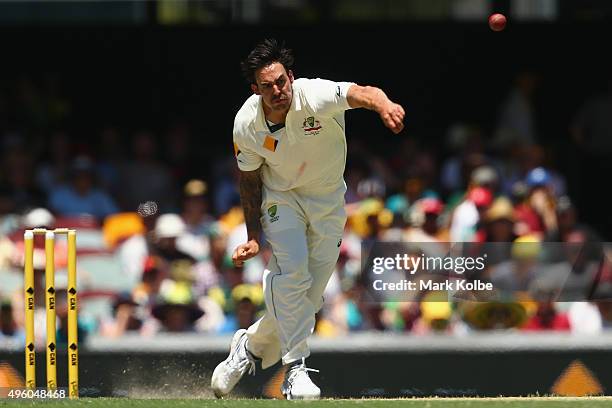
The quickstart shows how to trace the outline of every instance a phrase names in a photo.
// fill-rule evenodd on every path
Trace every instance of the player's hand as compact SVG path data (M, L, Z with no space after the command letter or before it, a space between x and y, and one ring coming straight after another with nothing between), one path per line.
M245 261L255 256L259 253L260 248L258 242L252 239L245 243L238 246L233 253L232 258L233 264L237 267L242 267L244 262Z
M405 114L403 107L400 105L389 101L379 112L381 118L385 126L389 128L390 130L396 134L402 131L404 127L403 122Z

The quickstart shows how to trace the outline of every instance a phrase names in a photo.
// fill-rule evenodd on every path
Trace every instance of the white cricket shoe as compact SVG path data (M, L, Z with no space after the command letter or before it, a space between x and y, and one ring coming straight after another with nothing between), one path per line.
M256 361L252 354L246 349L247 335L245 329L240 329L234 335L231 342L230 351L229 355L226 360L218 364L213 373L211 381L211 386L216 397L220 398L229 394L242 377L248 371L251 375L255 375Z
M285 375L285 379L281 387L281 392L289 400L296 400L298 399L311 400L320 398L320 389L311 380L308 373L309 371L316 372L320 372L318 370L307 368L305 364L305 358L300 362L289 367Z

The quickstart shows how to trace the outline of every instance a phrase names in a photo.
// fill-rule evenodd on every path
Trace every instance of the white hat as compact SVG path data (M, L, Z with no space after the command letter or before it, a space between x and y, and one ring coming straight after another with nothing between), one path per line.
M26 213L22 218L23 227L27 228L46 227L51 227L55 223L55 219L51 212L44 208L36 208Z
M493 167L486 165L482 165L473 170L471 177L471 181L475 184L480 186L498 182L498 177L497 173Z
M157 238L174 238L178 237L183 234L186 230L186 226L184 222L180 216L176 214L162 214L156 221L154 232Z

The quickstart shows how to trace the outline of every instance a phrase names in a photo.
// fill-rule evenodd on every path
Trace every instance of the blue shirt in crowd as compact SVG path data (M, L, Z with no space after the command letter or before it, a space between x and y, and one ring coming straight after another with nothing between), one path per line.
M86 214L91 215L99 219L102 219L110 214L117 213L118 209L112 198L108 194L101 190L97 189L92 189L85 195L80 195L70 186L62 186L53 191L50 195L49 200L49 206L55 212L64 216L76 216Z

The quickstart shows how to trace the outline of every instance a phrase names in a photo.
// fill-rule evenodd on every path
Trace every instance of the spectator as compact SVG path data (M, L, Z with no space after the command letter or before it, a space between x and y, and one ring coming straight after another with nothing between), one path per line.
M135 286L132 291L132 299L137 303L149 307L157 300L162 284L168 277L167 270L161 268L159 258L152 256L147 256L144 262L142 278L140 283Z
M490 274L491 281L495 289L501 292L507 298L513 298L517 292L526 292L536 277L537 269L537 261L541 251L541 244L538 238L534 236L524 236L516 239L511 246L511 259L502 262L492 267Z
M161 212L177 211L175 199L176 195L174 187L174 181L167 166L157 159L157 143L153 135L146 131L140 131L134 135L132 141L133 159L125 164L121 170L121 205L124 210L135 211L143 203L150 201L156 202Z
M205 314L200 308L193 298L188 284L182 282L178 282L167 280L162 287L160 293L160 297L152 310L152 315L159 323L158 331L173 333L195 331L196 327L195 322Z
M482 253L487 253L487 264L490 266L506 260L510 258L510 244L518 237L514 231L515 225L514 208L508 198L501 196L496 199L485 215L485 218L482 224L484 232L484 244Z
M557 301L582 301L589 298L598 281L601 268L603 255L600 245L596 243L588 243L585 232L577 231L569 234L567 241L560 246L565 258L559 262L553 260L540 266L538 273L538 280L540 285L557 294Z
M420 316L416 321L412 330L414 334L422 335L429 334L438 334L445 333L450 334L453 332L452 317L453 313L451 304L447 301L448 293L437 293L433 292L426 295L420 303Z
M149 245L147 235L147 228L141 217L136 213L119 213L106 217L102 229L103 236L108 248L114 252L119 262L122 275L126 277L131 286L137 284L141 279L146 258L149 252Z
M211 229L213 225L214 219L209 213L209 206L207 194L208 190L208 186L206 182L198 179L191 179L184 187L183 206L181 216L187 227L187 231L194 235L199 236L205 235L207 236L211 234Z
M536 302L536 309L535 314L528 319L521 329L524 331L569 331L571 328L569 318L567 313L559 311L554 302L555 294L545 289L532 288L535 292L533 296Z
M425 198L415 202L411 208L410 215L411 226L405 233L403 239L408 242L425 242L433 244L427 246L431 254L443 255L448 250L447 245L443 244L448 242L449 238L447 230L440 227L439 222L439 217L442 213L444 208L443 204L438 198Z
M608 330L612 329L612 282L606 282L598 287L594 294L593 299L594 300L601 317L601 330Z
M226 308L233 311L226 316L225 324L219 331L223 333L230 333L241 328L246 329L257 320L257 315L263 303L263 291L261 286L252 284L240 284L232 288L230 298L232 303L231 307L226 305Z
M185 257L186 254L182 253L177 247L177 239L186 232L186 225L178 214L163 214L157 218L153 232L154 241L153 239L154 252L164 258L171 260Z
M591 243L601 241L598 235L593 229L586 225L579 222L577 210L571 200L568 196L563 196L558 198L556 205L557 229L548 231L544 239L549 242L567 242L568 237L572 232L583 231L587 237L587 242Z
M576 231L567 235L564 245L567 261L563 264L566 266L567 276L564 282L562 296L582 300L588 297L596 284L602 256L601 248L598 242L588 242L588 238L586 233L582 231Z
M102 322L100 330L100 335L108 337L118 337L130 332L139 332L143 325L143 320L139 313L139 304L135 302L129 292L123 292L116 296L113 303L113 317Z
M486 213L484 221L485 221L486 241L489 242L513 242L516 238L514 227L515 219L513 206L509 199L505 197L498 197L493 203Z
M532 170L528 173L525 181L529 191L525 201L517 206L515 214L517 218L517 233L521 235L533 233L543 236L545 232L557 230L557 218L555 212L555 204L556 200L550 188L551 177L549 172L541 166Z
M94 166L92 160L84 156L78 156L73 162L71 166L71 180L70 184L54 189L49 198L49 205L52 210L58 214L64 216L72 216L91 215L99 221L110 215L119 211L112 198L106 192L95 187L94 172Z
M186 230L178 239L177 246L197 260L199 273L205 275L215 274L214 267L211 258L211 237L216 233L215 228L216 227L215 220L208 212L208 196L207 198L208 185L204 181L197 179L192 179L184 185L183 194L183 201L181 217L185 224ZM209 279L209 277L204 276L203 279Z
M485 188L491 191L495 195L499 191L500 183L499 177L497 171L491 166L487 165L483 165L474 169L471 174L470 179L470 186L477 186Z
M384 183L378 178L371 177L360 181L357 187L357 193L361 200L372 199L381 199L385 197L386 192L386 188ZM408 196L408 201L410 198Z
M580 301L572 303L568 313L573 333L594 335L606 330L612 329L612 284L610 281L599 284L589 302Z
M477 229L479 222L483 219L485 214L492 202L493 197L491 191L482 187L475 187L468 192L466 197L461 204L455 208L452 217L450 231L450 237L452 242L468 242L478 240ZM485 237L480 237L481 240Z
M346 305L347 307L346 314L347 322L351 331L374 330L381 331L386 330L382 318L383 306L378 302L373 299L369 291L367 281L362 275L355 283L348 293L349 300Z

